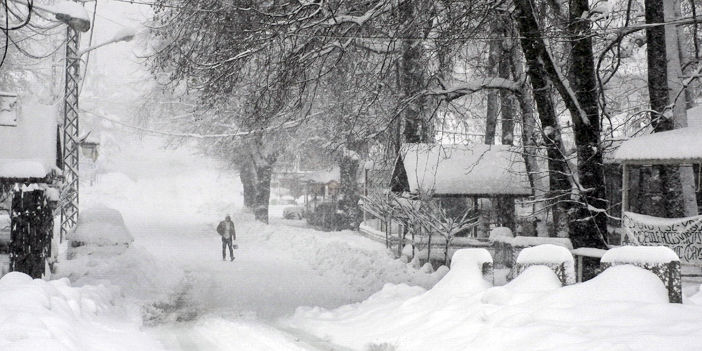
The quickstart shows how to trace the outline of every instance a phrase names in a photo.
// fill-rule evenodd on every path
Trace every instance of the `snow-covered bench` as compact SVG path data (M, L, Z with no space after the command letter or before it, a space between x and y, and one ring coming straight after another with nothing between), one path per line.
M602 256L601 263L601 269L604 270L613 266L627 264L637 266L650 271L659 277L668 291L669 299L670 303L682 303L681 270L680 260L676 253L669 248L662 246L622 246L624 247L613 248L609 250Z

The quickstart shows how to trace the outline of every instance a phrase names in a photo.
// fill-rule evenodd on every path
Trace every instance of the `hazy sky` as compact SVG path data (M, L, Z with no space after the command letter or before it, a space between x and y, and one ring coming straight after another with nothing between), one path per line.
M99 75L105 75L99 79L109 79L105 84L118 90L120 86L129 86L142 77L145 71L144 66L139 64L137 54L140 50L140 40L136 39L130 42L124 42L114 43L91 51L89 59L86 54L83 59L88 61L90 66L86 75L89 80ZM126 27L132 27L143 34L144 28L142 23L151 16L151 10L149 6L113 0L97 0L96 16L94 16L92 46L111 40L120 29ZM90 32L82 34L81 48L89 47ZM92 18L95 8L95 2L90 2L86 4L86 9Z

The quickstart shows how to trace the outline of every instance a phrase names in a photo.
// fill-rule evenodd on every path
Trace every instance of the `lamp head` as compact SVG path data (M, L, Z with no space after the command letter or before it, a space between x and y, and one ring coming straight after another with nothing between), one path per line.
M128 42L132 40L136 35L136 31L132 28L128 27L123 27L125 28L120 29L114 36L112 40L113 41L115 42L124 41Z
M75 18L65 14L57 13L55 16L57 20L58 20L66 24L76 31L81 32L87 32L90 28L90 21L79 18Z
M75 2L67 1L63 1L49 7L45 10L55 14L56 19L68 25L73 29L80 32L87 32L90 28L90 17L84 7Z

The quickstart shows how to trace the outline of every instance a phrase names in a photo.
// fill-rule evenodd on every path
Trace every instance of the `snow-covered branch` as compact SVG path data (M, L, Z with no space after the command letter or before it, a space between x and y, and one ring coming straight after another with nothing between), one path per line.
M365 22L372 18L376 14L390 9L390 2L386 1L379 1L376 5L361 16L341 15L337 15L322 22L319 24L326 26L333 26L345 23L353 23L359 26L363 26Z
M203 69L216 69L228 63L242 59L252 55L257 52L261 51L264 48L260 48L256 49L251 49L243 51L232 57L223 61L218 62L214 63L202 63L198 64L198 68Z
M476 92L477 91L488 89L498 89L509 90L517 93L521 93L521 86L516 82L508 79L496 77L486 77L488 78L478 79L451 86L447 86L443 81L439 82L443 89L435 89L426 91L425 95L444 95L447 101L450 101L459 97Z

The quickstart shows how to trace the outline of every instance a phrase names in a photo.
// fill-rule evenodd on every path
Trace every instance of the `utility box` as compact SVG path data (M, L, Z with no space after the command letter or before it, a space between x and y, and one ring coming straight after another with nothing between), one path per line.
M18 108L17 99L17 94L8 92L4 92L0 91L0 126L7 126L16 127L17 125Z

